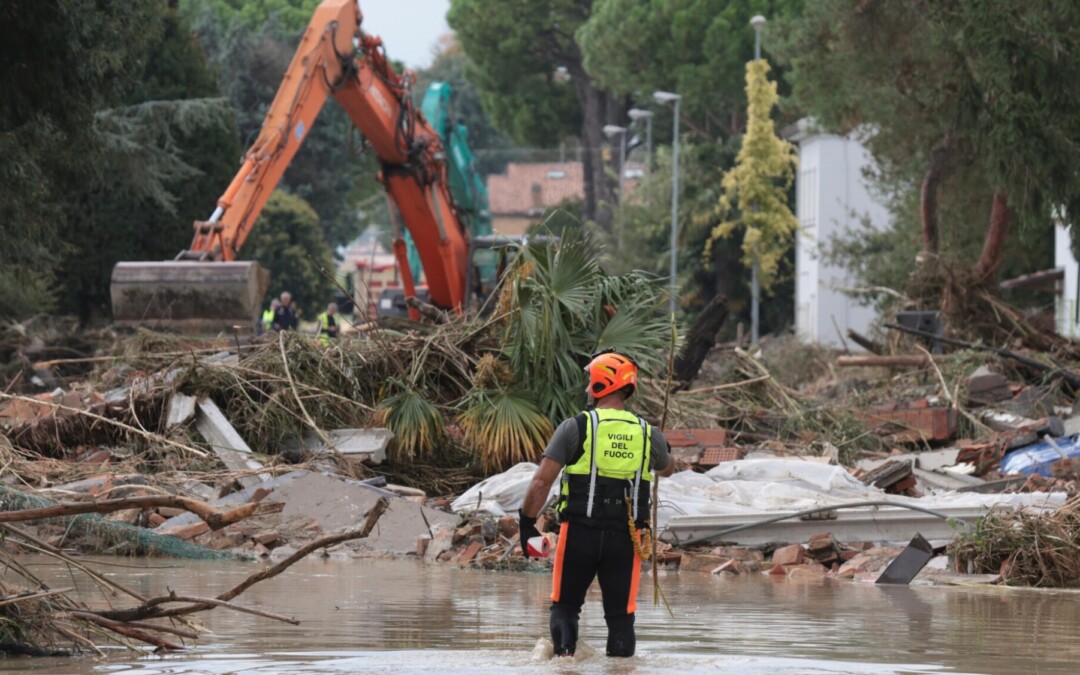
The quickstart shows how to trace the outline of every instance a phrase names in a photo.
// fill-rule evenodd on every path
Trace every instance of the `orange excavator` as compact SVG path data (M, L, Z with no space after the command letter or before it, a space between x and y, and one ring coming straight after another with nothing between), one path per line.
M427 280L430 302L444 309L461 312L468 292L469 231L450 194L445 152L440 137L410 100L408 77L395 72L387 60L380 38L362 32L362 16L357 0L325 0L316 9L266 117L260 133L208 221L196 221L193 243L170 262L120 262L113 269L111 291L114 319L119 325L151 325L184 331L216 330L255 322L270 276L256 263L236 260L260 213L329 97L335 98L376 153L381 165L379 179L388 194L395 232L394 251L407 297L415 297L414 279L401 231L402 224L412 236Z

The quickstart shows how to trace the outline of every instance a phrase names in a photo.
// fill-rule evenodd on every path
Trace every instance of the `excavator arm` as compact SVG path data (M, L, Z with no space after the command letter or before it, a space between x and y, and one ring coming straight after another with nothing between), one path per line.
M450 193L444 147L438 134L410 101L408 78L395 72L385 57L380 39L361 31L362 16L356 0L325 0L316 9L266 117L258 137L246 154L240 169L206 221L196 221L192 246L170 263L118 263L113 275L114 318L120 323L147 323L148 317L169 325L186 321L235 322L239 319L253 320L260 307L261 293L254 303L234 302L229 294L251 298L255 275L237 272L243 264L234 262L266 203L330 97L337 99L380 160L380 179L401 225L411 234L427 277L431 302L445 309L462 311L468 250L468 237ZM405 244L398 234L393 247L410 297L415 294Z

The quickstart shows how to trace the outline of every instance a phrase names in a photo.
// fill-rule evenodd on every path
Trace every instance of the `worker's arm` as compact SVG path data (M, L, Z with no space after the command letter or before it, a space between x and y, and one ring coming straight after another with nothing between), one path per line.
M670 452L670 448L662 432L656 427L652 427L651 439L652 449L655 460L653 472L660 477L666 477L671 476L674 472L676 467L676 463Z
M656 471L656 475L663 477L667 477L671 476L674 472L675 468L675 462L673 458L669 456L667 464L664 469Z
M546 502L551 486L558 475L562 467L559 463L544 456L530 483L522 509L522 515L535 519Z

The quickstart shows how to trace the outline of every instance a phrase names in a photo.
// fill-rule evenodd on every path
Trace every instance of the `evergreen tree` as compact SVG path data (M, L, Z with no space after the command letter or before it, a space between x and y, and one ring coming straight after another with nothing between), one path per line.
M268 297L278 297L284 291L289 291L305 318L314 319L332 299L332 279L334 275L333 256L322 234L317 214L311 206L299 197L277 190L271 195L242 252L242 258L257 261L272 274Z
M0 317L19 317L49 309L53 302L55 269L65 248L63 199L98 169L99 146L94 123L95 110L118 102L141 69L146 47L156 39L160 30L160 0L96 0L91 11L79 0L44 0L0 4L0 157L0 237L7 243L0 251Z

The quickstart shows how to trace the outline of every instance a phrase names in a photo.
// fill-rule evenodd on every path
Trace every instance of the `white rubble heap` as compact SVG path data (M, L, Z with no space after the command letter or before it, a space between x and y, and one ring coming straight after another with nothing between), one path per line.
M1064 493L983 494L969 492L941 491L918 498L888 494L875 487L863 484L843 467L794 459L742 459L723 463L704 474L686 470L659 481L658 529L662 538L674 542L684 542L779 515L824 507L872 501L911 505L951 517L952 523L936 516L899 507L871 506L830 511L817 518L793 519L722 536L722 540L747 545L781 541L797 541L815 533L830 530L842 541L907 541L917 530L930 540L949 540L959 526L996 508L1057 509L1067 500ZM455 513L485 512L498 516L517 513L537 465L523 462L470 488L450 505ZM559 486L556 480L548 499L553 503Z

